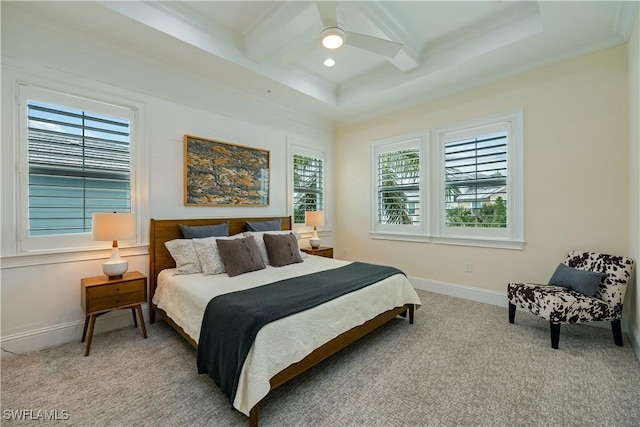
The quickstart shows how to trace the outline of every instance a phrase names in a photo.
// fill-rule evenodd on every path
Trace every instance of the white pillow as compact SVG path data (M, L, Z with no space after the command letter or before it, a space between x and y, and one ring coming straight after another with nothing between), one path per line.
M198 239L193 239L193 245L201 266L201 270L204 275L212 275L224 273L226 270L219 253L218 246L216 241L217 239L230 240L244 237L241 233L228 237L210 237Z
M293 233L298 241L301 236L297 232L290 230L283 230L281 231L248 231L243 233L244 236L251 236L255 239L260 252L262 258L265 265L270 265L269 259L265 243L264 244L263 235L266 234L288 234ZM306 258L307 254L299 250L301 258Z
M175 274L189 274L202 273L202 267L198 256L192 243L192 239L176 239L165 242L165 244L176 264L176 270Z

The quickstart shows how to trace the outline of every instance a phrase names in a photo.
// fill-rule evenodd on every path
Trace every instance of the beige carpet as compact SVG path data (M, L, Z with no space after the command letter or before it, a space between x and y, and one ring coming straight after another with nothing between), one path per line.
M640 364L628 343L622 348L614 345L611 330L581 325L563 325L559 351L550 348L548 323L518 310L514 326L507 322L507 309L420 291L424 306L417 311L415 325L397 319L269 395L261 405L260 426L610 426L640 426ZM133 327L95 336L90 357L83 357L83 343L71 343L36 353L2 360L1 387L2 426L50 425L82 426L245 426L249 419L236 411L208 377L197 375L195 351L163 321L148 326L149 339L143 340L138 330ZM56 421L19 421L7 419L10 410L54 411L69 419Z

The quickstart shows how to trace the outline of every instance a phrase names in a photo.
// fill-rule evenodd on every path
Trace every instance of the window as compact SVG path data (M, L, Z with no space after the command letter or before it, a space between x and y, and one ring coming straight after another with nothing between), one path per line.
M374 173L374 197L372 213L373 222L372 237L379 238L393 238L409 240L425 240L427 232L428 214L426 175L427 141L425 135L405 135L372 143L372 169Z
M438 167L438 190L437 211L433 214L437 221L437 241L451 243L517 248L521 248L523 239L522 180L522 112L516 112L436 130Z
M91 241L91 220L93 212L131 212L133 196L132 150L131 137L135 113L133 109L73 96L28 85L19 85L20 108L21 206L21 251L54 250L95 246Z
M305 211L325 211L324 194L325 179L324 176L325 168L324 155L321 153L294 147L293 150L293 220L294 224L305 224Z
M447 227L465 227L506 228L507 224L506 212L507 196L507 132L501 129L495 129L494 133L488 133L488 128L483 135L444 143L444 154L445 222Z

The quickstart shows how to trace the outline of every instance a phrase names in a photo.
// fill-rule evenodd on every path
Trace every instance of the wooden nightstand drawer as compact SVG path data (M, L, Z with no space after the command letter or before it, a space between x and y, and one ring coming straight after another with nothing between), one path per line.
M306 253L313 255L325 257L329 258L333 258L333 248L331 247L322 247L322 246L318 248L310 248L312 247L302 248L301 250Z
M112 309L120 306L138 303L144 303L146 300L146 281L143 279L133 281L95 286L87 289L87 303L86 312L88 313Z
M85 319L82 337L82 343L87 336L87 327L89 332L85 352L85 356L89 355L95 322L97 317L112 310L121 309L131 309L135 326L137 328L136 311L140 321L143 337L147 338L142 309L141 305L147 301L147 280L146 276L136 271L125 273L121 278L117 279L104 276L89 277L81 279L81 304L85 313Z
M146 302L147 290L147 280L145 276L138 272L127 272L122 279L108 280L107 276L100 276L82 279L81 284L81 303L86 315L93 313L106 311L134 304L141 304Z

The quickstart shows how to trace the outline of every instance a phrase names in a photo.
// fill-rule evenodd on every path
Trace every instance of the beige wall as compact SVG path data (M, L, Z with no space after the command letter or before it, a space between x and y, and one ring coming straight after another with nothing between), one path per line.
M635 24L628 44L629 82L629 135L630 209L630 254L636 261L640 261L640 9L636 14ZM635 282L629 290L625 303L629 307L627 311L630 315L630 332L635 336L636 354L640 360L640 293L637 288L640 283L640 269L636 264L635 275Z
M390 264L401 268L410 276L427 281L466 286L497 292L505 292L508 281L547 281L557 265L572 248L627 255L629 251L628 114L627 47L621 46L558 64L365 122L337 128L335 151L337 228L335 253L341 258ZM517 109L524 110L525 250L508 250L421 243L374 240L369 238L371 193L370 146L372 140L441 126ZM473 263L473 273L464 272L464 262Z

